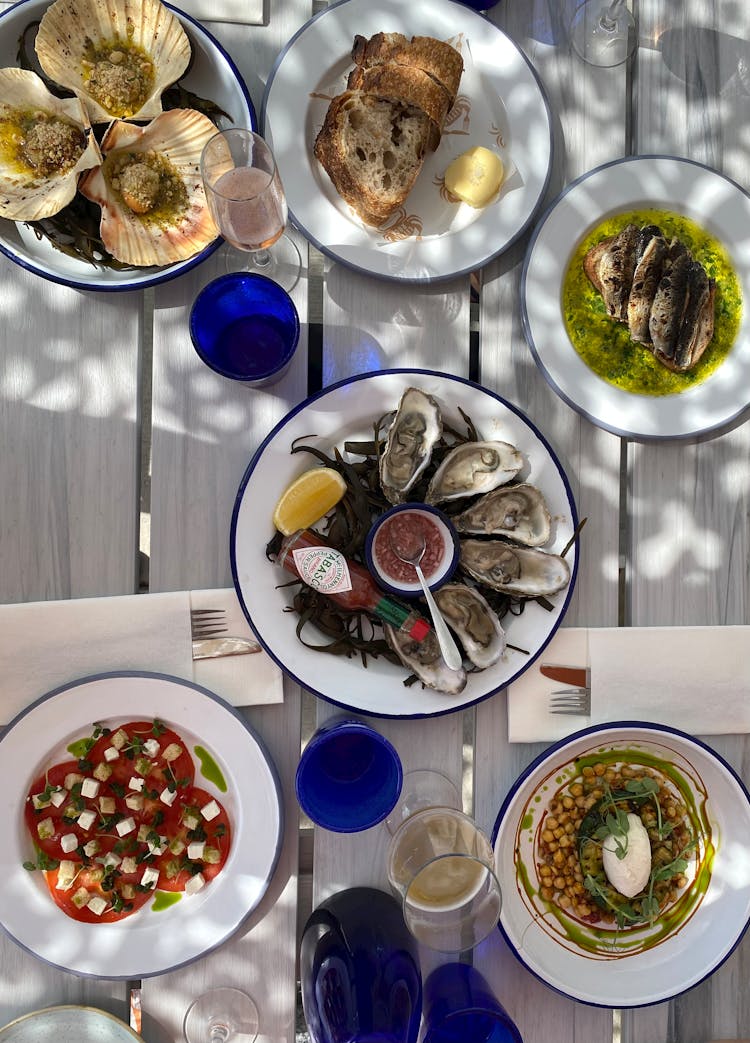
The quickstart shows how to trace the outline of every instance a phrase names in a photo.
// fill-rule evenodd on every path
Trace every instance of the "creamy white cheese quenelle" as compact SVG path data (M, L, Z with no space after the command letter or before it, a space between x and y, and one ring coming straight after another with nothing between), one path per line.
M651 871L651 849L648 834L639 817L633 813L627 813L628 825L626 851L624 857L618 859L616 838L610 834L603 842L603 868L609 882L618 892L627 897L632 898L644 889L649 879Z

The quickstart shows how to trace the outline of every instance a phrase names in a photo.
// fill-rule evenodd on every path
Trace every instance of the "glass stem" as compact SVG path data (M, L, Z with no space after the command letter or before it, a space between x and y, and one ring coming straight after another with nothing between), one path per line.
M606 31L611 32L615 30L616 26L616 18L625 3L625 0L612 0L612 2L602 14L600 20L601 27Z
M268 250L264 249L254 251L254 255L255 263L258 268L265 268L269 266L271 262L271 256Z
M230 1035L229 1029L223 1025L212 1025L209 1030L209 1036L208 1043L226 1043Z

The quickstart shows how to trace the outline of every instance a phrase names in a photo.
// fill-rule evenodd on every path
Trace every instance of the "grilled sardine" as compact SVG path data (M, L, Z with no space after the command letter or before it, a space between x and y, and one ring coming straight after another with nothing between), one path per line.
M649 321L656 291L661 277L665 258L667 254L667 245L660 233L649 235L635 269L631 291L627 306L628 325L632 339L639 343L650 345Z
M684 245L674 238L670 243L661 278L656 291L649 321L649 331L655 352L667 359L672 359L680 330L687 301L688 285L688 272L692 259Z

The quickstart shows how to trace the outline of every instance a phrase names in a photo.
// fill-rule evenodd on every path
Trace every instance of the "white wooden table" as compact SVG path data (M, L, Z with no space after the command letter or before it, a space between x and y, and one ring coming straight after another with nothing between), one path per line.
M478 355L470 349L473 314L468 276L427 288L377 282L313 254L308 277L294 290L304 329L296 361L280 385L251 395L214 376L194 357L187 331L187 312L198 290L217 273L215 260L153 291L131 294L81 293L38 279L0 257L0 603L136 592L142 575L151 591L231 585L227 532L235 494L249 457L271 426L324 378L326 384L359 371L352 330L376 344L383 366L425 366L479 380L522 408L553 443L572 481L580 515L588 518L576 593L565 623L569 625L727 624L749 622L750 429L744 424L710 438L649 446L620 439L584 421L553 394L535 367L521 332L517 293L525 239L480 272ZM584 170L628 153L662 152L701 160L750 186L750 7L727 0L638 0L640 50L633 69L594 70L570 56L565 35L573 0L503 0L489 15L521 45L539 73L552 105L555 152L549 199ZM284 784L287 812L284 849L270 892L248 926L217 952L176 973L143 981L144 1037L148 1043L177 1042L188 1001L208 985L235 984L258 996L263 1013L262 1040L283 1043L294 1039L297 911L352 883L385 886L383 828L355 836L315 833L311 899L298 885L298 814L292 783L300 746L301 692L287 683L284 705L245 711L272 751ZM748 938L713 978L672 1003L619 1014L570 1002L533 979L509 953L498 935L477 958L529 1043L634 1043L695 1043L750 1035ZM504 694L472 710L428 721L376 722L397 746L407 768L438 766L459 781L469 759L473 813L489 830L509 784L543 745L508 745ZM81 979L50 969L0 936L0 1024L31 1009L63 1002L89 1002L127 1018L126 983ZM210 25L243 71L258 112L268 71L282 46L312 12L309 0L270 0L265 26ZM750 781L750 742L726 721L726 736L712 737L712 745ZM657 41L666 28L685 49L685 66L668 69ZM712 558L696 551L706 540L719 549ZM317 703L319 720L332 710Z

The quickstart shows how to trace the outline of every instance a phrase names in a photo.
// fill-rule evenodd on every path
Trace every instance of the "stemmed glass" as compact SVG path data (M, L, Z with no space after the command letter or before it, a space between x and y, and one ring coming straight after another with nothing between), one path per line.
M287 221L287 204L281 180L271 148L259 134L246 128L231 128L215 134L205 145L201 159L201 172L209 208L220 233L233 249L227 253L227 271L244 270L266 275L287 290L291 289L299 279L301 264L299 252L290 238L283 234Z
M614 67L626 61L634 51L636 40L634 20L626 5L626 0L612 0L608 3L603 0L586 0L577 9L571 22L570 33L571 44L578 56L588 63L600 67Z
M252 999L245 993L238 989L230 987L212 989L198 997L187 1010L184 1021L183 1030L187 1043L253 1043L257 1036L259 1023L257 1007Z

